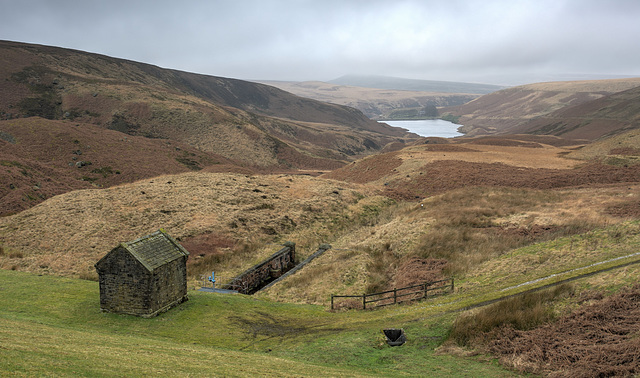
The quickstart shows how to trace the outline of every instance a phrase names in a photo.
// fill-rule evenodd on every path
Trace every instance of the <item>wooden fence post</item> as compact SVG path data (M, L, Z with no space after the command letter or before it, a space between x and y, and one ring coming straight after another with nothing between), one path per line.
M331 310L335 309L334 308L334 296L335 295L331 294Z
M394 288L394 304L398 303L397 302L397 290L398 289Z
M363 294L363 310L366 310L366 294Z
M424 298L425 300L428 296L428 283L425 283L424 286Z
M454 277L451 277L451 291L453 294L454 290Z

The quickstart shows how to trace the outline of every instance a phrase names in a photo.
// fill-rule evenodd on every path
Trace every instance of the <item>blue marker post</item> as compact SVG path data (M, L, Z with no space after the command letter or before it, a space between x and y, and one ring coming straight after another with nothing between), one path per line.
M212 275L208 277L208 279L212 284L212 285L215 289L215 274L212 270Z

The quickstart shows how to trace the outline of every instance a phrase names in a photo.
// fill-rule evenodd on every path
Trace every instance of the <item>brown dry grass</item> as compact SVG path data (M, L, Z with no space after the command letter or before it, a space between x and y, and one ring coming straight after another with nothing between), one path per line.
M248 256L253 259L260 259L260 254L269 255L278 247L267 243L279 241L297 228L308 228L315 224L328 224L351 204L356 203L363 196L345 184L299 176L250 176L233 174L187 173L182 175L164 176L101 190L80 190L57 196L33 208L11 217L0 218L0 243L5 250L20 252L24 257L12 259L2 255L2 267L23 270L74 276L84 275L94 271L93 264L120 242L132 240L163 227L172 236L189 243L206 245L206 234L216 235L215 249L220 251L242 245L254 245ZM237 261L227 268L230 276L245 265ZM302 253L310 246L297 239ZM203 257L197 251L190 259L197 261ZM256 241L263 248L257 252ZM320 233L319 227L313 229Z
M579 105L591 103L606 96L637 87L640 83L640 78L587 81L538 83L520 86L506 89L489 94L459 107L451 109L452 114L460 116L459 122L464 125L463 130L471 136L500 133L529 132L528 122L542 119L542 123L535 127L544 128L559 122L572 122L570 118L580 117L580 121L575 125L578 131L562 130L573 138L581 138L594 140L612 131L620 130L626 127L624 118L617 119L613 122L607 122L605 116L599 132L597 128L583 127L594 121L594 113L583 119L580 114L556 118L545 119L544 117L556 114L555 112ZM590 109L584 109L583 113L588 113Z
M640 342L638 335L640 331L640 289L637 285L624 289L612 296L602 299L602 293L597 293L580 308L556 322L530 330L519 330L515 327L506 325L488 334L487 350L500 357L502 363L520 371L559 377L634 376L640 372L640 361L638 357Z
M270 169L334 169L348 160L378 151L388 143L413 136L398 128L392 128L369 119L354 109L301 98L274 88L254 83L163 69L145 64L58 48L1 41L0 49L6 58L1 62L0 79L8 84L0 88L0 118L7 119L38 114L38 107L22 110L16 104L25 99L34 98L28 89L39 88L56 101L50 103L53 110L38 115L52 119L65 119L81 124L91 124L105 128L112 128L131 135L168 139L187 144L207 153L220 155L248 166Z
M558 300L562 297L572 295L574 288L567 283L544 291L527 293L503 300L489 306L467 312L459 316L452 326L449 340L461 346L477 346L486 343L487 334L499 328L508 326L516 330L530 330L554 319L553 302Z
M214 270L223 278L229 278L273 253L286 240L297 242L300 257L313 253L319 244L328 243L334 247L284 283L276 285L262 295L280 300L325 303L330 294L350 294L392 287L398 280L397 270L413 259L446 259L449 263L444 273L470 274L509 249L599 226L620 222L624 216L633 215L631 204L637 202L637 184L588 186L553 191L508 188L519 182L511 176L502 177L503 172L516 172L524 177L538 171L529 167L538 164L575 164L574 160L565 161L556 153L561 149L528 138L521 146L517 138L509 138L506 143L470 143L428 144L365 159L326 176L367 184L351 184L319 178L281 175L250 176L237 174L193 173L159 177L103 190L77 191L53 198L34 208L11 217L0 219L0 244L5 252L0 261L5 268L92 278L95 274L92 264L120 241L131 240L160 228L183 241L193 252L189 265L191 280L195 283L201 274ZM457 154L457 158L500 160L504 169L482 169L456 177L455 170L463 163L474 169L473 163L454 161L433 161L442 166L442 178L418 174L425 163L441 154ZM417 188L457 182L457 188L441 187L444 194L415 203L416 190L407 184L415 183ZM467 186L474 174L485 179L500 178L503 187ZM412 193L408 202L391 200L379 193L395 194L402 190ZM420 273L415 269L402 274L409 276ZM557 169L561 172L576 172L576 169Z
M558 147L543 143L535 143L535 149L530 144L535 141L535 137L511 136L504 139L504 143L478 144L476 139L463 139L450 144L428 144L412 146L402 150L380 155L351 164L325 175L324 177L374 185L382 188L386 196L406 200L418 200L459 188L483 186L488 187L551 189L571 187L601 187L614 184L632 185L640 181L640 165L615 165L599 163L585 163L563 157L566 153L571 151L571 147ZM527 141L520 146L508 146L518 143L521 138Z
M515 135L496 139L491 144L485 139L462 138L440 144L427 143L410 146L401 150L373 156L359 161L327 174L326 177L330 178L362 183L371 182L375 184L382 184L396 180L401 181L415 181L416 177L422 174L423 167L429 163L450 162L462 162L488 164L503 164L515 168L568 170L577 166L581 162L563 157L576 148L576 144L566 146L556 141L550 141L543 137L539 138L530 136Z
M360 206L375 206L381 210L372 222L356 227L331 241L333 248L286 281L273 287L261 295L277 300L296 301L302 298L312 303L326 304L330 294L351 295L390 289L400 285L417 283L425 276L454 274L458 277L496 276L496 271L505 272L506 277L496 277L496 283L515 279L528 272L543 271L551 266L565 266L580 265L578 259L597 259L603 252L594 248L598 235L583 238L576 236L572 251L569 245L553 259L548 256L512 256L507 253L511 249L554 239L566 235L573 235L609 225L614 225L629 219L610 214L611 205L637 200L640 186L598 188L566 189L558 191L515 189L466 188L433 197L421 203L401 202L387 204L364 199L359 202ZM437 269L424 269L424 265L415 262L447 260L448 264ZM584 247L590 252L577 255L576 250Z
M627 78L623 79L592 80L572 81L548 82L529 84L522 86L524 87L536 90L564 92L574 93L581 92L610 92L608 93L618 92L640 86L640 78Z
M502 163L517 167L557 169L567 169L575 167L577 162L563 158L562 155L571 150L566 147L562 147L526 142L519 142L515 139L501 139L501 144L491 144L485 140L479 141L471 139L458 142L456 146L463 147L467 150L458 151L452 150L448 151L438 150L428 145L416 146L404 149L399 156L404 161L408 162L415 160L425 163L436 161L443 161L455 160L479 163Z
M640 145L640 130L632 130L625 133L601 140L595 142L585 146L583 148L573 151L566 155L567 158L582 160L603 160L610 156L621 155L629 157L634 156L639 157L638 148Z
M473 94L426 92L401 90L379 89L339 85L321 82L297 82L263 81L264 84L271 85L302 97L353 107L360 110L371 119L386 119L395 109L414 108L423 107L428 104L434 104L438 106L446 106L452 103L458 103L470 101L480 96Z
M0 139L0 180L7 185L0 186L0 215L15 213L33 206L52 196L73 190L111 186L156 176L198 170L206 167L210 170L227 170L241 169L237 164L219 155L204 152L179 142L127 135L113 130L106 130L93 125L73 122L48 120L37 117L0 121L0 131L10 142ZM87 162L86 166L76 166L81 161Z

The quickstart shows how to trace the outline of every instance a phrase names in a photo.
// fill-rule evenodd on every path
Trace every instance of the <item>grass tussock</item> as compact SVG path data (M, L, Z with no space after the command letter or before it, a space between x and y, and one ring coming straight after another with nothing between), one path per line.
M396 269L399 261L399 256L392 249L390 243L385 243L375 248L366 248L364 252L368 254L371 258L369 264L367 264L368 282L366 289L366 294L369 294L387 290L393 273Z
M591 229L596 226L588 222L578 221L569 224L546 226L534 225L517 228L505 229L496 226L480 228L466 226L453 226L449 224L439 224L435 226L421 237L416 252L419 257L426 258L446 259L449 263L447 273L454 275L466 273L479 264L501 255L511 250L529 245L534 243L546 241L565 236L579 234Z
M78 276L79 279L87 280L89 281L93 281L97 282L99 279L99 277L96 271L92 270L91 271L83 272L81 272Z
M460 346L466 347L472 346L479 340L484 338L492 331L504 326L509 326L517 330L529 330L555 319L552 303L573 293L573 286L569 284L563 284L547 290L527 293L506 299L476 311L463 314L456 319L452 326L449 336L449 340Z
M226 272L234 270L238 270L238 267L242 267L247 259L250 259L253 254L262 246L264 242L256 239L251 239L234 242L229 239L222 238L217 240L215 244L206 246L210 249L204 249L204 246L200 246L202 252L189 259L188 266L188 276L196 278L206 274L210 275L210 271L215 271ZM231 278L228 273L226 278Z
M343 235L337 242L329 242L338 248L345 246L364 258L345 262L345 264L363 264L357 268L366 272L365 284L357 288L349 286L341 288L326 289L325 297L331 294L357 294L377 292L396 288L404 275L398 271L403 262L415 259L422 261L446 261L439 272L443 277L452 276L459 278L471 273L480 265L520 248L568 236L579 235L605 226L608 218L601 217L597 207L590 207L591 213L584 214L585 197L583 193L527 189L474 187L460 189L427 199L421 203L399 202L382 202L367 198L350 207L348 214L333 226L334 236ZM318 285L330 286L316 280L314 287Z
M573 219L562 224L540 224L536 217L525 218L516 225L503 225L499 220L561 200L560 194L555 192L518 189L473 188L454 191L438 197L427 203L428 211L436 220L435 224L420 237L414 252L418 257L427 258L445 259L449 262L447 274L458 275L467 272L478 264L501 255L507 251L534 243L584 232L596 226L587 219Z

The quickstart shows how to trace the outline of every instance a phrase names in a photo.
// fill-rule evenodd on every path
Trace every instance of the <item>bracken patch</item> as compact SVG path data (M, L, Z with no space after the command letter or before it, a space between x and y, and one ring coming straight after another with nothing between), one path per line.
M604 299L587 305L553 323L528 331L518 331L508 325L493 332L492 336L493 340L488 345L488 351L498 356L502 363L518 370L551 376L578 377L632 376L640 373L640 339L638 335L640 331L640 284Z

